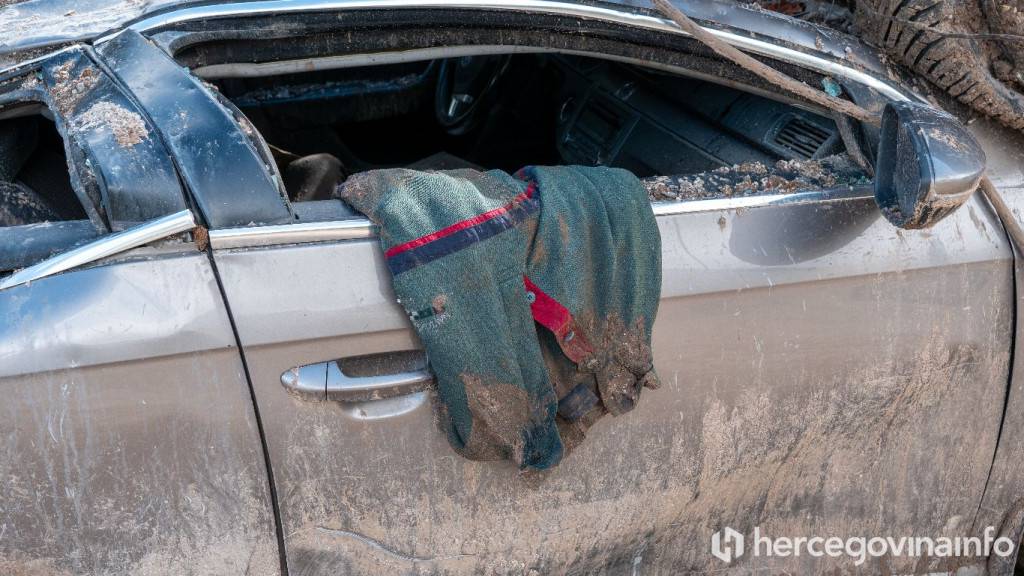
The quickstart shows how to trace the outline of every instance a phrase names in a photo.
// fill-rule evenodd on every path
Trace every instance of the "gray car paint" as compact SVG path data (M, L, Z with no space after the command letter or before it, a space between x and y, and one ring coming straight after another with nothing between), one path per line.
M384 404L307 403L286 393L279 378L289 368L319 361L415 348L416 340L394 298L375 242L362 241L218 252L216 256L256 390L276 476L291 573L481 573L510 568L512 573L618 573L634 564L646 574L721 567L706 548L711 533L724 525L747 531L756 524L780 534L967 534L980 501L995 443L1008 370L1013 290L1010 251L997 223L976 200L930 232L898 232L881 219L871 201L659 217L663 241L663 298L654 333L655 362L666 386L646 393L635 412L598 423L584 445L537 485L504 464L470 462L453 454L437 424L429 397ZM831 231L804 246L794 245L788 223L829 222ZM773 566L805 573L843 565L804 557ZM787 261L763 261L773 250ZM914 568L894 560L892 569Z
M40 280L0 293L0 470L4 488L0 501L0 574L242 574L278 574L279 564L263 456L243 368L209 259L190 244L161 249L142 249L125 259Z
M388 572L518 573L585 572L675 573L685 567L721 567L707 555L707 536L725 524L744 530L757 523L780 533L955 535L974 532L1020 490L1011 452L1000 451L1001 471L993 476L992 502L972 528L995 446L1009 366L1013 295L1011 255L999 225L978 198L931 231L896 233L867 201L666 216L659 220L665 242L665 299L655 332L655 354L667 386L646 395L635 413L597 425L586 447L538 485L499 465L463 461L453 454L436 426L427 393L379 404L310 403L288 396L279 375L294 366L340 357L413 348L417 342L393 297L374 242L359 241L223 251L215 254L246 354L275 467L291 573ZM15 489L3 500L0 533L0 569L84 572L235 573L244 571L240 550L248 550L252 572L275 573L273 531L261 455L242 369L207 261L193 252L113 262L0 293L5 322L0 383L5 389L4 475ZM1012 203L1021 184L1019 159L992 165ZM1009 140L994 128L980 137L990 158ZM801 557L773 567L807 573L828 568ZM28 479L46 486L46 499L20 488ZM149 419L139 407L144 400L162 409ZM1011 415L1021 412L1019 394L1011 394Z
M247 380L209 257L192 244L173 239L51 277L0 290L0 479L0 574L98 574L279 573L279 556L262 447ZM4 101L41 101L48 104L72 161L72 179L99 181L103 212L117 230L136 219L156 218L185 208L185 199L165 147L154 137L132 100L97 66L86 49L75 47L40 62L42 73L27 67L28 81L16 79L14 92L3 93ZM138 140L123 144L112 135L111 123L127 116L139 122ZM118 114L90 122L88 114L100 105L117 108ZM94 201L90 194L79 195L86 204ZM96 241L118 243L112 235Z
M881 219L873 202L861 200L662 216L664 295L654 335L655 360L667 386L646 395L635 413L598 423L582 449L541 480L520 477L507 465L470 462L453 455L439 430L430 394L372 403L307 402L286 392L280 376L295 366L374 354L386 374L390 353L419 347L392 293L374 241L358 241L219 251L215 254L260 405L278 492L288 566L293 573L656 573L722 568L706 546L711 533L724 526L789 535L972 535L983 527L976 522L999 432L1011 354L1014 286L1011 251L999 223L978 198L930 231L897 231ZM808 558L742 559L737 567L809 573L849 569L848 559ZM950 565L916 558L895 558L868 565L868 572L934 570ZM1003 133L981 138L987 150L1003 143Z
M1024 341L1021 337L1023 327L1020 312L1024 307L1024 267L1018 255L1015 266L1016 300L1016 337L1013 342L1014 348L1011 385L1008 390L1000 440L985 494L975 525L976 529L980 527L1006 525L1010 512L1024 507L1024 444L1020 441L1024 430ZM1024 209L1024 136L1001 127L986 119L980 119L972 125L974 133L981 136L990 144L987 148L989 171L993 176L993 181L1014 213L1021 214ZM1010 573L1010 567L1004 562L995 561L992 569L995 574ZM1016 526L1006 526L1015 530L1009 534L1020 538L1024 523L1018 516Z

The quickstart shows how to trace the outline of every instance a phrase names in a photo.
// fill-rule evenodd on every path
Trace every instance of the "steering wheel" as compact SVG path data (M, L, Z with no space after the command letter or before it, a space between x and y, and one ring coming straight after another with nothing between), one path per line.
M480 114L499 80L506 70L511 59L510 55L498 55L494 56L471 56L442 60L439 72L435 97L435 115L438 122L452 135L462 134L472 129L478 123Z

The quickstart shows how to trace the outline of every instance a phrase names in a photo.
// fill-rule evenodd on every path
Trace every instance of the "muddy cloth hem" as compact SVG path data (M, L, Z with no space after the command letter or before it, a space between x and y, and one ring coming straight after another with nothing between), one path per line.
M537 187L543 202L527 262L527 276L535 287L567 310L563 325L552 331L554 339L542 339L542 343L556 343L561 353L547 355L556 362L569 363L572 371L548 367L560 402L560 415L572 421L590 412L586 389L595 391L604 409L617 416L634 409L643 388L659 387L651 352L651 333L659 302L661 282L661 254L660 233L643 183L628 171L612 168L569 167L524 168L516 175Z

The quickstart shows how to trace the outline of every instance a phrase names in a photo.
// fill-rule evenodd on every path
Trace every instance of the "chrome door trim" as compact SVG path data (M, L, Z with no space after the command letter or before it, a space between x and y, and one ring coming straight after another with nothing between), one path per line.
M191 211L184 210L179 212L144 223L126 230L108 235L75 249L54 256L34 265L19 271L0 282L0 290L20 285L80 266L195 228L196 224Z
M210 246L215 249L240 248L341 240L363 239L376 237L376 227L363 217L337 221L301 223L283 225L209 230Z
M149 32L161 27L210 18L332 10L416 8L457 8L533 12L604 21L668 33L687 34L669 20L657 17L626 12L611 8L547 0L504 0L500 2L475 0L258 0L259 1L189 7L141 19L128 27L140 33ZM738 48L851 80L871 88L890 99L900 101L910 99L903 91L880 78L837 62L809 53L721 30L706 28L709 32ZM98 38L97 43L101 43L113 37L116 33Z
M282 374L280 380L284 388L301 399L318 402L326 400L345 403L375 402L385 399L414 394L432 387L435 379L434 374L427 368L397 373L358 377L349 376L342 371L338 361L325 361L289 369Z
M376 238L378 229L368 220L360 218L337 221L214 230L209 231L210 245L215 249L250 248L291 244ZM664 201L651 203L655 216L662 216L777 206L873 199L872 185L854 187L793 193L683 201Z

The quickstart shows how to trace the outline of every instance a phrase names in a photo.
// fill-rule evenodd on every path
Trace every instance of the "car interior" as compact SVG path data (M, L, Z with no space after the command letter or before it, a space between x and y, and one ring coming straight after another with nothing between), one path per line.
M33 264L58 253L88 242L105 233L87 215L73 187L64 141L48 111L37 106L8 109L8 116L0 120L0 274Z
M772 99L711 82L608 60L557 54L488 55L254 77L207 78L225 98L239 108L268 143L292 202L326 201L347 175L376 168L401 167L425 170L468 168L513 171L527 165L604 165L625 168L644 180L654 199L694 199L685 195L654 194L654 183L665 176L728 172L730 167L761 165L771 174L779 161L812 161L844 154L844 144L834 120ZM763 193L755 186L746 190L730 189L728 193ZM296 205L300 220L308 210ZM703 197L714 196L716 191L701 190Z
M239 110L243 128L268 160L272 157L298 220L310 222L360 217L333 194L350 174L378 168L516 170L529 165L604 165L625 168L641 178L653 201L694 200L839 187L868 182L866 174L851 161L834 119L752 91L731 87L729 81L696 74L692 77L624 62L550 52L484 55L273 74L201 74L218 98ZM0 254L0 271L13 270L103 234L87 217L74 190L62 137L47 111L38 108L0 117L0 237L10 237L26 247Z
M0 120L0 189L8 199L0 212L0 227L47 220L65 220L84 219L86 216L73 191L63 141L52 119L38 113ZM26 200L18 203L9 200L16 195Z

